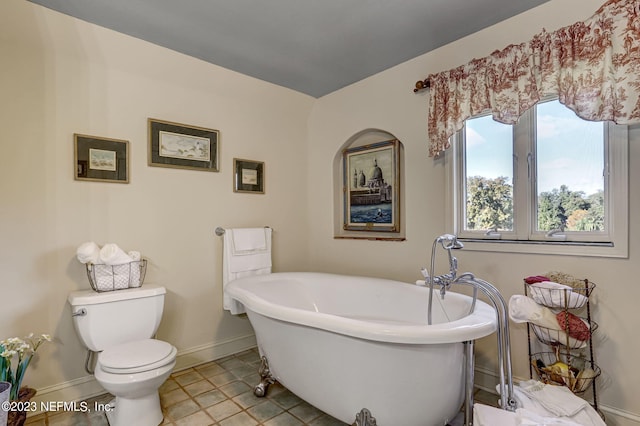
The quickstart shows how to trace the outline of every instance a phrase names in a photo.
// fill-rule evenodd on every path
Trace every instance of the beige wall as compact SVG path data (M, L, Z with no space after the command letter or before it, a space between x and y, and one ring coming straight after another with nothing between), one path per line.
M69 291L90 288L83 267L75 258L75 249L84 241L114 242L126 250L139 250L150 262L145 283L163 284L168 290L163 321L158 334L178 347L183 364L224 354L255 343L249 321L223 313L221 303L221 238L214 234L215 227L271 226L274 230L274 270L307 270L307 208L303 194L306 188L306 121L314 99L72 18L22 0L0 1L0 147L0 286L1 292L0 339L32 332L53 334L56 343L42 347L40 356L27 373L27 383L53 398L76 396L65 392L65 386L80 386L79 392L93 392L83 367L86 354L75 334L66 300ZM220 130L220 173L147 167L147 117L212 128ZM74 181L73 136L75 132L130 141L130 184ZM266 195L234 193L232 189L233 157L265 161Z
M74 258L76 246L85 241L115 242L128 250L138 249L151 261L146 282L165 285L169 292L159 336L178 346L183 364L217 356L251 343L252 329L245 319L233 317L221 310L221 240L212 233L215 227L271 225L274 229L274 269L331 271L393 278L413 282L427 263L433 238L445 232L445 163L427 157L426 138L427 94L413 94L413 83L431 73L453 67L515 42L525 41L543 28L550 30L584 19L600 6L601 0L553 0L538 8L316 100L51 11L21 0L0 1L0 92L3 96L0 108L0 197L0 285L3 311L0 315L0 338L48 331L56 342L43 348L26 381L51 400L85 396L98 390L83 369L84 352L73 330L66 298L70 290L89 288L83 268ZM596 357L603 371L599 395L610 425L640 424L639 373L634 363L638 353L636 305L640 291L634 282L640 233L630 221L630 258L613 260L575 257L459 252L460 267L496 284L506 297L522 291L522 277L555 269L590 278L598 284L594 302L595 319L598 323ZM395 135L404 145L404 242L334 240L334 193L333 168L346 141L365 129L379 129ZM221 130L221 171L217 173L147 167L146 119L150 117ZM73 181L73 136L73 132L130 140L131 182L127 185ZM266 161L266 195L249 195L232 193L232 161L234 157ZM630 211L640 210L637 192L640 127L631 129L630 166ZM512 327L515 375L528 378L524 327ZM487 338L478 345L479 372L495 372L493 340Z
M448 69L489 54L510 44L525 41L544 28L550 31L589 17L603 3L599 0L553 0L542 6L388 70L319 99L315 104L309 122L309 188L313 188L316 196L309 200L311 269L388 277L412 282L421 277L419 267L428 265L433 238L450 231L445 224L445 170L443 161L427 158L426 122L428 99L427 93L413 94L413 84L430 73ZM640 371L635 360L640 350L637 334L640 287L636 283L640 232L631 213L629 259L615 259L473 252L464 250L457 252L461 269L472 272L496 285L507 300L512 294L523 293L522 278L556 269L597 282L593 308L595 319L600 325L595 338L596 360L603 372L598 388L600 399L609 424L640 424ZM332 239L332 211L337 205L326 177L342 146L353 135L370 127L393 133L405 145L404 198L406 242L392 242ZM630 212L640 209L637 184L640 180L640 168L634 163L640 160L640 127L630 128ZM520 378L529 378L526 336L526 326L512 326L512 347L515 375ZM478 379L490 385L496 370L494 338L487 338L478 344Z

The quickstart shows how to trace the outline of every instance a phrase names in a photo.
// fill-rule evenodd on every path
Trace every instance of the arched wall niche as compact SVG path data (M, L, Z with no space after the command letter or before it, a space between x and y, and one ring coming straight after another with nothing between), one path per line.
M333 186L334 238L397 241L405 241L404 176L404 146L392 133L379 129L365 129L355 134L346 140L335 155L333 163ZM398 214L398 226L396 231L353 230L345 229L345 210L348 206L345 198L347 182L344 175L344 152L354 148L363 147L397 139L398 170L397 171L398 187L392 189L397 192Z

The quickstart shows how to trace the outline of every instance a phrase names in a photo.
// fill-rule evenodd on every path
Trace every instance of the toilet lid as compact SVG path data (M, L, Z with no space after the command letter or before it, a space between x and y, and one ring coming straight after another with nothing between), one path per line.
M127 373L144 371L152 368L156 368L167 364L175 359L176 349L170 344L166 342L154 339L143 340L124 343L107 349L102 352L99 357L99 361L104 370L108 372L119 373Z

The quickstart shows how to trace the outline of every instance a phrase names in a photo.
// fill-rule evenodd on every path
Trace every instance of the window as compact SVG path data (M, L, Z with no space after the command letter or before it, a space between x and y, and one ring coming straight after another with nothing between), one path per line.
M463 129L454 137L452 155L447 154L451 173L453 226L458 236L481 250L515 251L627 257L627 211L627 127L603 122L589 122L581 119L555 99L539 103L524 114L515 125L507 125L494 121L490 115L477 116L467 120Z

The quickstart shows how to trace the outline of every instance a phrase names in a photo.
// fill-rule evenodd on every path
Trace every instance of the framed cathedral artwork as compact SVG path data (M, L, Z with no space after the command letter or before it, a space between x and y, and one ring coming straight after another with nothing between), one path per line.
M400 209L399 196L400 181L399 141L395 139L346 149L343 151L344 201L344 212L343 229L351 231L378 232L400 232Z

